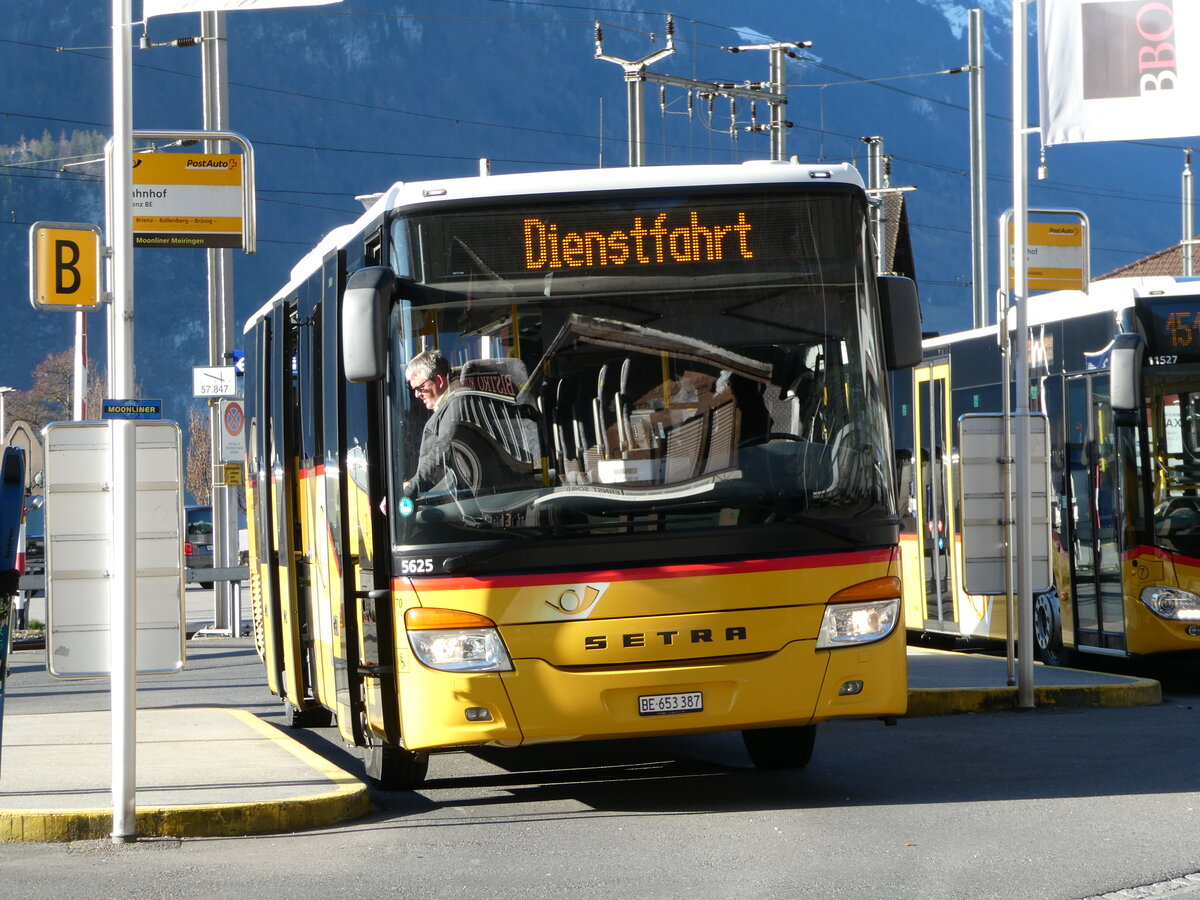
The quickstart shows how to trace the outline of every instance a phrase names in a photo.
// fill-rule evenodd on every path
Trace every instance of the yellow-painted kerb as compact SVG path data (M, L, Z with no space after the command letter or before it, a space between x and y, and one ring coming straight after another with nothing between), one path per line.
M333 787L313 794L242 803L186 804L175 806L140 806L135 809L137 836L180 837L233 836L293 831L326 826L365 815L369 810L369 796L366 785L245 710L223 709L228 713L299 759L330 783ZM0 809L0 842L63 842L110 838L112 827L112 813L110 809L52 810Z

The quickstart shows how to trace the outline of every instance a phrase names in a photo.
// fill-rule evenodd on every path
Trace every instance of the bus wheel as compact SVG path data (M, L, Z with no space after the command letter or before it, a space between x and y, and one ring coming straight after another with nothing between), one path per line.
M808 764L812 755L817 727L815 725L742 730L742 736L747 752L756 768L773 769L802 768Z
M427 752L413 751L384 744L367 728L365 734L367 745L362 749L366 774L380 789L390 791L413 790L419 787L424 781L427 773L429 756Z
M1033 631L1038 657L1043 663L1053 666L1066 666L1070 659L1070 651L1063 643L1060 611L1057 590L1050 590L1035 596L1033 606Z
M284 714L287 725L293 729L329 727L332 723L332 711L321 706L312 706L305 709L301 709L295 706L288 701L284 699Z

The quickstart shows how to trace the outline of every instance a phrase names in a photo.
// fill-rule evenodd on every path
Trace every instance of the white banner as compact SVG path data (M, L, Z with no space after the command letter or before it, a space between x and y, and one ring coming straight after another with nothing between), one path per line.
M147 21L154 16L181 13L195 13L215 11L231 11L323 5L339 2L342 0L143 0L143 21Z
M1041 134L1044 145L1089 141L1134 140L1200 135L1200 3L1195 0L1038 0L1038 20Z

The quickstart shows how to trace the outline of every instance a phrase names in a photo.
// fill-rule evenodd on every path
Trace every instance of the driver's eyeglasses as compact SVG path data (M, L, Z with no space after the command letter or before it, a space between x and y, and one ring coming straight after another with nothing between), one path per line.
M432 378L428 378L419 385L412 388L414 396L420 397L431 392L433 390L427 386L434 379Z

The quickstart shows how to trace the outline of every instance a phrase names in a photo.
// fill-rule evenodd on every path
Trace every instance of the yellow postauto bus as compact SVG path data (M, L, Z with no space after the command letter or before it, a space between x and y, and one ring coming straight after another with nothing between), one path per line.
M1104 279L1091 284L1089 292L1059 291L1029 298L1030 409L1047 416L1050 445L1051 584L1031 599L1036 653L1048 664L1084 665L1102 658L1200 655L1200 279L1159 276ZM995 326L925 339L923 361L895 384L897 444L912 462L900 465L905 527L902 533L905 621L909 634L1003 641L1009 617L1005 595L968 594L963 583L960 499L975 486L963 483L958 454L959 420L966 414L999 413L1012 384L1006 376Z
M920 360L919 307L911 280L874 274L867 199L859 173L846 165L752 164L510 174L396 185L374 199L359 220L330 234L294 268L290 281L247 322L248 487L251 579L256 641L268 682L297 726L336 723L345 742L361 747L369 776L390 789L420 785L430 752L449 748L740 730L756 766L803 766L810 757L817 722L841 716L893 717L907 708L906 673L887 372ZM438 351L449 387L431 414L424 398L439 379L410 380L407 365L425 351ZM422 435L434 415L442 438ZM431 477L415 477L424 454Z

